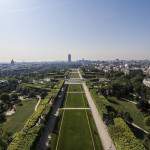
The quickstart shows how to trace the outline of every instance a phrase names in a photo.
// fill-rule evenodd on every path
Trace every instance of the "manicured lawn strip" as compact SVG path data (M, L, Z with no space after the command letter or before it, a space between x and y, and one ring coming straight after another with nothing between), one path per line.
M43 83L33 83L35 84L29 83L22 83L21 86L29 88L33 88L42 89L49 90L51 87L45 83L41 84ZM64 81L63 80L61 80L59 81L58 82L55 86L54 84L54 89L60 89L61 86Z
M91 129L94 142L95 146L95 150L103 150L102 144L101 144L99 136L97 130L96 126L93 119L92 115L90 111L87 111L88 116L90 124Z
M77 84L78 85L69 85L68 90L68 92L83 92L82 86Z
M22 104L22 106L17 106L17 110L15 114L9 117L8 117L6 122L2 124L2 127L5 133L5 131L12 133L13 134L18 131L22 129L24 125L24 124L34 111L35 105L37 104L37 100L30 100L26 101L22 101L23 106Z
M95 123L92 115L90 111L86 110L85 111L87 116L88 124L89 122L89 127L91 131L91 136L94 144L95 150L103 150L103 149L100 138L99 137ZM84 101L84 105L87 107L89 107L88 102L85 96L85 94L82 94L82 97Z
M107 113L105 112L107 111L105 107L111 103L104 97L105 96L99 95L97 94L95 89L91 89L93 90L90 90L92 96L94 100L98 110L102 117L103 113Z
M81 108L88 107L88 102L87 101L84 93L72 93L68 93L68 99L70 100L67 100L66 105L63 107L70 107L75 108L73 107L77 108ZM76 91L80 92L84 89L82 89L82 85L69 85L68 90L69 92L72 91L70 92Z
M46 85L45 84L37 83L32 84L30 83L22 83L21 86L29 88L33 88L42 89L46 89Z
M85 110L87 118L89 124L89 128L91 133L91 135L95 149L96 150L103 150L103 149L100 138L99 137L95 123L92 115L90 111L86 110ZM87 100L84 93L83 95L82 93L82 97L84 101L84 105L87 107L89 107L88 101Z
M52 149L55 149L55 146L57 146L56 150L81 150L79 149L86 150L91 150L95 148L95 150L102 150L101 142L100 141L97 131L96 127L91 114L89 110L63 110L65 111L61 111L62 121L60 124L59 122L60 130L57 138L56 135L53 135L52 145ZM77 94L72 93L68 93L66 100L66 103L64 107L88 107L88 104L85 96L83 93ZM82 89L82 87L78 85L70 85L68 90L69 90L75 87L75 88ZM63 114L64 112L64 116ZM57 139L57 143L56 141Z
M93 148L92 141L91 137L87 120L85 111L83 110L79 111L65 111L62 127L60 133L59 143L58 146L58 150L81 150L79 149L86 150L92 150Z
M82 99L82 93L68 93L68 101L67 101L65 106L66 108L69 107L76 108L80 108L81 106L81 108L85 107L84 102Z

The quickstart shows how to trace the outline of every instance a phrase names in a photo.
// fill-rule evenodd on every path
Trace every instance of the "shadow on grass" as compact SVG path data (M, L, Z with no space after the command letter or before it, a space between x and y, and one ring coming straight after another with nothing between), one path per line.
M107 100L111 103L118 105L119 105L119 103L110 98L107 98Z
M140 140L144 140L144 138L146 134L142 131L141 130L136 128L129 124L128 125L129 127L136 137Z

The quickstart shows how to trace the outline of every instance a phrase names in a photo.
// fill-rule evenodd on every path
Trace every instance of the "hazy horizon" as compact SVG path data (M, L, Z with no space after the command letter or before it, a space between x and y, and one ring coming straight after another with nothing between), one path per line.
M62 61L67 60L68 53L72 53L72 59L76 60L84 58L94 60L110 60L118 58L121 59L149 59L150 53L150 15L150 1L144 0L127 0L123 1L117 0L81 0L57 0L31 0L0 0L0 17L1 21L0 28L0 62L10 62L11 58L17 61Z

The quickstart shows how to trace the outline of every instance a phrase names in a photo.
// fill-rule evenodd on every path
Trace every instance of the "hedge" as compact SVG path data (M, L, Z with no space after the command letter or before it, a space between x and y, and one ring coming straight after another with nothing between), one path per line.
M114 121L114 125L111 125L109 129L110 129L110 132L115 145L117 150L145 150L144 146L143 146L142 142L139 141L134 135L128 126L124 121L122 118L115 118Z
M35 111L27 121L24 126L22 130L19 132L15 134L14 134L12 142L9 144L8 149L9 150L27 150L32 149L33 146L37 139L40 135L40 132L43 128L43 126L37 124L40 117L48 114L51 108L51 106L49 104L51 97L56 97L59 91L53 95L51 94L53 93L49 93L47 97L43 100L41 102L37 110L38 111ZM63 86L63 83L62 84Z
M22 130L14 135L13 138L13 139L8 148L8 150L20 150L24 149L25 150L29 150L32 146L34 142L38 136L42 127L41 125L37 125L37 123L39 119L42 115L44 115L46 109L47 111L47 106L50 110L50 106L48 105L49 101L47 99L42 101L44 101L44 104L40 104L36 112L35 111L27 121L24 126Z

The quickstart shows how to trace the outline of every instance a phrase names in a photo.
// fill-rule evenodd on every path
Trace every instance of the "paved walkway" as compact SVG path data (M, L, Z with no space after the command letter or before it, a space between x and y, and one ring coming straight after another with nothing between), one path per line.
M75 71L77 72L70 72L73 73L77 74L79 72Z
M37 109L41 101L41 97L39 95L38 98L39 99L35 107L35 111L37 111Z
M90 108L60 108L62 109L58 109L61 110L90 110Z
M75 94L81 94L79 93L83 94L82 93L84 94L84 92L67 92L68 94L72 94L70 93Z
M82 83L78 82L73 82L65 81L65 84L71 85L80 84Z
M92 98L92 97L86 84L84 83L82 83L84 91L85 91L85 94L88 102L91 109L91 110L93 117L94 120L97 128L98 133L102 143L104 150L116 150L116 149L110 136L108 132L107 127L104 123L98 111L93 99ZM81 79L83 79L81 74L79 70L78 71L79 75Z

